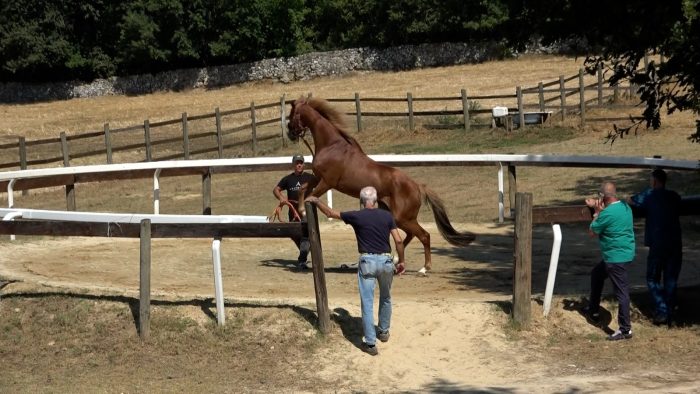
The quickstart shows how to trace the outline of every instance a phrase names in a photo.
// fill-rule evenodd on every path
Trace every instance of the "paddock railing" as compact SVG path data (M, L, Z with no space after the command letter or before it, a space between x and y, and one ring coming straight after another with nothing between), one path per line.
M303 225L307 227L313 262L313 272L319 330L324 334L330 331L330 318L324 270L324 266L316 206L306 203L307 219L306 223L266 223L263 217L244 217L240 215L209 216L193 215L152 215L47 211L43 210L0 209L3 219L0 223L0 234L25 235L100 237L140 238L140 266L138 331L142 339L148 338L150 330L151 268L151 238L213 238L212 253L216 308L218 324L223 326L225 322L223 286L221 272L220 241L224 238L282 238L301 237L304 233Z
M75 185L82 183L116 180L127 180L153 178L153 197L154 213L159 213L160 202L159 181L160 177L200 175L202 180L202 214L212 214L212 176L216 174L269 171L286 171L289 167L288 157L176 161L137 163L36 169L0 172L0 189L8 192L8 208L14 208L14 191L61 186L65 187L66 206L69 211L76 210L76 192ZM496 193L496 202L499 222L504 221L506 196L504 174L507 168L508 174L508 200L512 217L517 189L517 167L538 166L596 168L659 168L695 171L700 169L700 162L691 160L673 160L656 157L618 157L596 156L507 154L440 154L438 155L369 155L374 161L396 167L455 166L498 166L498 189ZM305 160L311 163L311 156L306 156Z
M291 101L283 95L278 102L262 103L251 102L249 107L226 110L215 109L210 113L195 115L184 113L178 118L154 122L147 119L139 124L115 127L106 122L101 130L71 133L63 132L53 138L31 140L19 136L17 142L0 144L0 169L26 169L58 164L68 167L73 165L126 163L174 160L209 159L242 156L257 156L262 149L272 149L287 146L286 117ZM348 115L355 118L356 131L360 132L366 128L366 118L406 118L406 129L413 131L416 127L416 118L429 118L427 128L462 128L467 132L476 127L491 127L491 107L504 106L509 109L509 115L519 125L529 124L525 116L530 112L559 114L561 119L573 114L580 118L580 123L628 121L631 117L594 117L586 112L595 109L627 109L637 111L635 102L631 104L622 98L632 98L635 93L635 86L608 86L604 83L603 72L600 68L595 76L586 75L581 68L578 74L540 83L535 87L516 87L513 93L503 94L469 95L467 89L440 97L414 97L410 91L404 97L361 97L358 92L349 98L326 98ZM392 109L376 110L378 104Z
M211 175L218 173L269 171L288 169L288 157L155 162L23 170L0 173L0 187L6 188L8 195L8 205L9 209L22 210L14 207L14 191L65 185L68 211L75 210L75 184L107 180L127 180L153 177L155 187L157 177L200 174L202 178L203 214L211 215ZM498 202L499 206L499 220L503 220L504 191L503 178L504 167L508 169L510 202L516 218L516 242L529 243L533 219L530 196L529 208L516 209L520 205L528 205L526 200L516 198L517 189L516 166L584 167L595 168L661 168L677 170L700 171L700 162L691 160L671 160L658 157L627 157L483 154L485 155L374 155L370 157L379 162L397 167L426 166L498 166L499 176ZM114 227L110 225L90 223L67 223L1 222L0 234L69 235L114 236L142 236L142 229L134 224ZM244 230L244 224L184 224L163 223L154 225L147 233L151 235L184 238L188 237L263 236L289 236L282 227L278 230L268 224L254 224L256 231ZM514 305L521 305L526 298L529 306L530 289L529 274L523 273L519 269L528 269L531 251L521 250L516 252L516 282L518 287L514 292L518 300ZM588 220L587 214L578 207L557 207L553 210L538 212L534 222L553 221ZM317 307L325 297L325 280L314 263L314 277L316 285ZM312 256L315 261L322 261L320 239L312 242ZM311 215L308 220L318 225L314 206L307 203L307 214ZM318 229L310 226L308 235L312 238L318 236ZM700 211L700 203L694 202L692 206L693 212ZM518 309L517 315L523 318L530 315ZM300 231L301 225L290 224L297 229L288 231ZM153 194L155 200L159 194L155 188ZM526 219L517 219L522 213ZM523 280L527 285L523 289ZM272 234L264 232L272 230Z

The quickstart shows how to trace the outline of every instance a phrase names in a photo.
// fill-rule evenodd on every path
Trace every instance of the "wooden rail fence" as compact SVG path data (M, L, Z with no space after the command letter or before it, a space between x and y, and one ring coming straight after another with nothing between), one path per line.
M114 128L108 123L100 130L69 135L64 131L56 138L29 140L20 136L16 142L0 144L0 169L23 169L40 167L59 163L64 166L122 162L143 162L199 158L223 158L232 153L232 149L244 149L256 156L260 149L260 144L267 141L286 147L286 114L291 101L282 96L278 102L262 104L251 103L249 107L223 111L216 107L213 113L197 115L182 113L179 118L155 122L145 119L142 124ZM355 117L357 132L365 129L365 118L407 118L407 128L414 131L417 117L438 117L438 122L447 122L442 127L463 128L466 132L477 126L477 115L487 115L490 119L491 107L506 104L511 114L516 114L519 125L524 125L526 111L557 112L562 120L571 114L578 114L581 125L591 122L609 122L630 120L630 116L620 117L590 117L586 110L608 108L632 109L634 105L621 103L620 98L634 96L634 86L605 86L602 70L598 69L596 81L585 85L583 69L578 74L568 77L561 76L556 80L539 83L537 87L524 88L516 87L514 94L479 95L469 96L464 88L458 95L435 97L415 97L409 92L403 97L362 97L356 92L352 98L329 98L328 102L339 103L347 108L346 114ZM375 103L406 105L406 111L373 111L370 107ZM419 105L430 106L431 110L418 110ZM578 95L577 103L567 99ZM490 126L490 121L482 124ZM444 105L443 109L434 109Z
M143 219L140 223L88 222L65 220L24 220L0 221L0 234L9 235L33 235L56 236L123 237L140 239L140 266L138 331L142 339L148 338L150 330L151 268L151 238L210 238L220 240L225 237L232 238L284 238L301 236L304 230L302 226L307 225L313 261L313 272L319 330L326 335L330 329L330 317L318 220L315 204L306 203L307 220L306 224L294 223L152 223L150 219Z
M513 320L523 327L527 327L531 320L532 234L533 225L540 224L553 224L583 222L590 222L593 218L593 211L585 205L561 206L546 206L534 207L531 193L517 192L515 198L515 228L514 235L515 239L513 289L513 307L512 314ZM700 196L682 197L679 215L700 215ZM634 218L644 218L644 213L633 207Z

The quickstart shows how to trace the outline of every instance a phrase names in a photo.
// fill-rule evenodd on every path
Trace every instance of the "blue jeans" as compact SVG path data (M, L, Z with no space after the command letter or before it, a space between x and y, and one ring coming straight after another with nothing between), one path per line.
M373 309L375 281L379 283L379 320L378 329L382 332L389 332L391 316L392 312L390 291L393 278L393 264L392 257L388 255L382 255L364 254L360 256L358 267L358 285L361 302L362 319L365 342L369 345L374 345L376 342L376 333L374 325Z
M669 318L673 311L676 304L676 296L678 279L681 267L682 257L682 252L680 247L674 248L650 247L647 259L647 273L646 277L647 283L655 308L655 317L662 318Z

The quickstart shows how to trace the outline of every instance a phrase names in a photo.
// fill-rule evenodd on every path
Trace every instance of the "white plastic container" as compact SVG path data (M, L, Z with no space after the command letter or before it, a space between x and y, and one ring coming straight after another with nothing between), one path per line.
M499 107L493 107L492 110L492 116L494 117L498 117L507 116L508 114L508 109L507 107L503 107L497 106Z

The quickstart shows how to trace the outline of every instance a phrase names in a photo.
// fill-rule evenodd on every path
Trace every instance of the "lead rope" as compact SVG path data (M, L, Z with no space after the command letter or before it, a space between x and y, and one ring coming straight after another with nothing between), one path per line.
M304 136L302 136L302 139L305 145L306 145L310 152L312 157L312 162L315 155L315 153L308 142L307 141L304 134Z
M293 214L293 221L302 221L299 214L294 206L291 202L298 202L294 200L288 200L283 203L280 203L273 211L271 215L267 217L268 221L272 224L276 218L278 222L282 223L281 214L283 205L287 205Z

